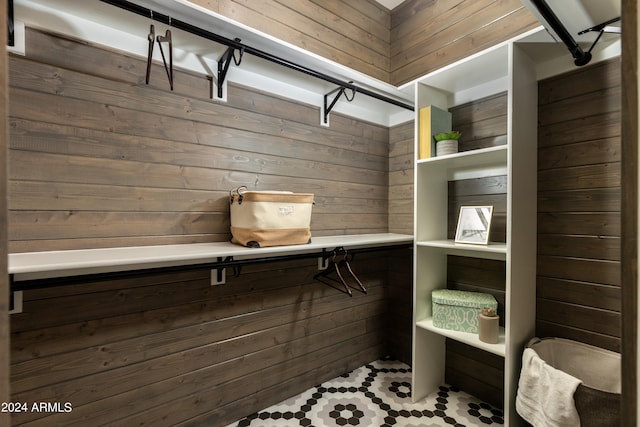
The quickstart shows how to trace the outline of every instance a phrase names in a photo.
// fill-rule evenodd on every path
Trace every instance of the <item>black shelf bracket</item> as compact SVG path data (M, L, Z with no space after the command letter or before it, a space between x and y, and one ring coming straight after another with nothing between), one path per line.
M589 32L597 32L599 33L589 49L588 52L589 55L600 39L604 33L608 33L621 34L621 27L613 27L609 25L621 20L620 16L616 18L612 19L605 22L579 32L578 35L582 35Z
M347 87L342 86L329 92L324 95L323 123L328 125L328 117L330 113L341 96L344 95L345 99L349 102L354 100L356 91L355 86L351 87L351 98L346 93ZM333 99L329 105L328 100L329 96L337 92L336 96ZM350 81L349 84L353 85L353 81Z
M617 17L602 23L578 32L578 35L582 35L589 32L612 33L617 34L621 34L621 27L617 26L610 26L610 24L621 21L621 17Z
M217 92L219 99L223 98L223 85L227 75L231 61L233 61L236 66L240 66L244 52L244 48L241 44L239 47L233 46L229 46L225 52L218 61ZM241 39L237 38L233 40L239 44ZM239 51L239 55L236 59L235 53L237 49Z

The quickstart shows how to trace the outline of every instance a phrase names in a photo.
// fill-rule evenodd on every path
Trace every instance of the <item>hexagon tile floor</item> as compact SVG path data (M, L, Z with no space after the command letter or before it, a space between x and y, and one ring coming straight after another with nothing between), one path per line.
M376 426L419 427L453 426L458 427L503 425L503 412L498 410L466 393L447 385L441 386L439 390L418 403L411 403L411 370L408 365L395 361L380 360L359 368L351 372L312 388L299 395L240 420L228 427L292 427L296 426L323 427L353 426L372 427Z

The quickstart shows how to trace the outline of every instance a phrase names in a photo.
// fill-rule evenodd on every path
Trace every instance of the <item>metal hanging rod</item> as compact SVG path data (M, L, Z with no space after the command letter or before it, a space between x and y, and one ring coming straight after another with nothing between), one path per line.
M574 64L577 66L583 66L589 63L592 58L592 54L590 52L584 52L580 45L575 40L568 31L564 25L548 5L545 0L532 0L532 2L542 16L544 18L566 46L574 58Z
M50 278L19 280L15 280L14 275L10 275L10 291L13 292L37 289L55 288L59 286L80 285L92 282L97 282L117 279L132 278L161 273L172 273L205 269L218 270L218 275L223 269L231 267L236 268L247 265L316 258L327 258L342 247L338 247L332 251L327 249L305 253L269 256L235 260L232 256L218 257L217 261L202 263L143 269L95 273L72 276L65 276ZM412 244L394 244L390 245L348 249L349 253L365 253L403 249L412 249Z
M238 39L234 40L230 39L161 13L125 0L99 0L106 3L145 17L150 17L154 20L184 31L218 43L225 45L230 48L244 52L308 75L337 85L399 107L414 111L414 106L400 101L363 88L359 87L351 82L345 82L339 79L277 56L241 43ZM219 86L223 83L218 82Z

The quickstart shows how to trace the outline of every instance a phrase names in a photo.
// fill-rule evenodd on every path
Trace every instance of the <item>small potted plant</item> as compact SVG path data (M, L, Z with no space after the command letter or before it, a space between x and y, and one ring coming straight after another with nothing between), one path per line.
M462 134L461 132L457 131L450 131L452 132L447 132L436 134L434 138L436 142L436 156L440 156L449 154L453 154L458 152L458 141Z

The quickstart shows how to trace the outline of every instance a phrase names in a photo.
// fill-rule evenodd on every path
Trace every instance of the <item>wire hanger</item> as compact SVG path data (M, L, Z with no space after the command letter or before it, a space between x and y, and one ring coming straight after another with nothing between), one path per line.
M350 259L353 260L353 254L348 254L347 250L343 248L337 248L333 251L333 255L326 269L318 273L313 278L342 291L342 290L350 296L354 296L351 289L340 268L346 269L349 275L357 284L359 288L353 288L361 291L366 294L367 290L354 272L350 264ZM342 285L342 288L336 287L331 283L320 279L325 279L329 281L336 282ZM339 252L343 257L338 261L337 259ZM333 272L337 278L329 277Z
M359 287L362 292L366 294L367 290L353 271L349 262L348 254L346 248L344 251L343 258L339 263L340 265L344 265L352 278L355 280ZM353 260L353 254L351 254L351 260Z
M321 280L321 278L341 284L345 293L352 297L352 292L350 288L344 279L340 271L338 263L336 261L337 253L338 249L333 250L333 256L328 267L315 275L314 274L314 279L321 281L323 283L333 287L339 290L342 290L339 288L334 286L332 283ZM333 278L328 276L332 273L335 273L338 279Z

